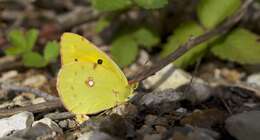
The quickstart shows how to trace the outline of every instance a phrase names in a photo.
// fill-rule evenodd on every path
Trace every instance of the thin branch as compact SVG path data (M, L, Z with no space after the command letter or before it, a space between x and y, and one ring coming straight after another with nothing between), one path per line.
M35 113L44 112L50 111L53 110L60 108L64 108L63 107L62 103L58 100L54 100L56 101L50 101L46 102L33 105L22 107L15 108L11 109L1 109L0 112L0 118L6 117L16 114L20 112L27 111Z
M70 112L58 112L54 113L51 113L44 116L45 117L47 117L53 120L62 120L75 117L75 115Z
M0 72L5 71L12 69L18 68L16 69L23 67L23 65L21 61L17 60L17 58L12 56L7 56L0 58Z
M18 86L16 85L4 83L2 83L1 88L4 90L8 91L21 92L28 92L33 93L38 96L45 98L47 100L57 100L58 98L59 97L53 96L45 92L38 89L33 88L29 87Z
M85 7L78 7L76 8L70 12L62 15L58 16L57 21L59 25L60 30L63 31L64 31L72 27L82 24L86 22L92 21L98 19L98 18L100 15L92 10L91 8Z
M174 52L169 55L163 59L155 63L156 64L152 66L145 69L145 70L138 74L134 76L130 82L131 83L139 82L151 76L160 70L167 65L174 61L187 52L198 45L218 35L224 34L228 32L236 23L240 21L240 20L247 10L248 6L254 1L252 0L245 0L243 4L236 14L235 14L229 18L222 24L216 28L208 31L202 35L198 36L199 37L192 38L182 45Z

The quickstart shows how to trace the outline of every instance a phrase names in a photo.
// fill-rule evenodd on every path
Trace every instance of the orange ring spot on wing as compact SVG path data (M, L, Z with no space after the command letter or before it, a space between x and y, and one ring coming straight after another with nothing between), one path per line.
M88 77L86 81L85 82L88 87L93 87L95 84L95 82L92 77Z

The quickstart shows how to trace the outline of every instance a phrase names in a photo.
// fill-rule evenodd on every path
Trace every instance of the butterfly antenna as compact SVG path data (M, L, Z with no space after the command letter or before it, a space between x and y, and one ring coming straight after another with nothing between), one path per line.
M197 59L194 71L192 72L191 79L188 85L188 86L185 87L184 92L184 93L188 93L190 90L192 86L194 78L194 75L196 75L199 67L201 63L201 58L200 58L198 59Z
M147 65L148 67L148 64L150 60L151 59L148 59L144 61L144 63L137 62L136 64L142 68L139 69L142 69L146 67ZM129 85L137 84L139 81L133 80L135 79L131 79L128 81ZM140 71L139 70L139 72L140 72Z

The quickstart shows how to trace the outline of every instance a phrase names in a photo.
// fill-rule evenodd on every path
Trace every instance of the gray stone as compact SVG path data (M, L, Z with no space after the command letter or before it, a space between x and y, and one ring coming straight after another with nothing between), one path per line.
M78 139L79 140L117 140L116 138L111 136L106 133L98 131L89 131L91 132L87 132L81 135Z
M0 138L0 140L25 140L25 139L12 136L7 136Z
M62 121L58 121L60 122L58 123L61 128L68 128L68 121L66 120L60 120Z
M155 123L155 121L159 118L155 115L147 115L145 118L145 123L146 125L150 125L154 123Z
M193 82L192 83L185 86L184 87L183 91L185 94L185 98L193 103L200 103L204 101L205 101L211 97L212 89L210 86L205 83Z
M60 134L56 132L51 128L47 125L43 123L40 122L36 124L32 127L28 128L18 131L11 135L11 136L19 138L23 138L29 140L43 140L52 139L56 138L60 136Z
M161 103L170 102L176 102L181 100L185 98L183 93L181 92L177 92L173 89L166 89L168 90L153 92L146 94L142 97L141 98L139 102L139 104L148 106L157 105Z
M148 134L153 132L153 128L151 126L147 125L143 125L140 129L137 130L137 134L138 133L141 135Z
M39 123L42 123L47 125L53 130L56 132L61 133L59 134L63 134L63 132L61 128L59 127L57 123L53 121L49 118L44 118L40 120L34 122L32 126L34 126Z
M32 113L30 112L22 112L7 118L1 119L0 122L0 137L6 136L11 133L16 132L14 131L20 130L31 127L34 120L34 117Z
M67 120L68 122L68 128L75 128L77 126L77 122L73 120L69 119Z
M162 138L163 137L159 134L148 134L144 136L143 140L161 140Z
M177 140L181 139L182 140L216 140L221 136L218 133L212 130L210 130L208 129L195 127L189 126L185 127L176 127L175 126L173 135L172 139Z
M260 111L249 111L251 112L246 112L234 115L228 118L225 123L227 124L225 126L229 133L233 136L239 140L259 140L260 138L260 120L259 122L260 116Z

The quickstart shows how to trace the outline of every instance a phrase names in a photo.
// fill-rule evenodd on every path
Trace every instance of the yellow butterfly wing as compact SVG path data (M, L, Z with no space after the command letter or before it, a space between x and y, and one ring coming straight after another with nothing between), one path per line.
M61 43L60 41L61 47L61 57L62 65L68 64L74 62L88 62L97 63L100 61L101 61L103 66L113 71L121 77L123 78L123 80L127 81L127 80L124 75L120 68L114 63L112 59L108 57L105 53L100 50L93 44L83 37L77 34L71 33L64 33L61 38Z
M128 97L132 95L133 87L129 85L127 80L123 73L117 65L104 53L97 48L97 47L81 36L71 33L64 33L61 38L61 51L62 67L58 74L57 83L57 87L59 95L65 107L70 111L75 114L91 114L96 113L101 111L115 106L126 101Z
M57 88L62 101L64 105L67 109L75 114L91 114L99 112L103 110L111 108L126 101L132 93L132 88L126 83L121 81L120 77L117 76L114 72L109 69L107 69L101 65L99 65L94 68L95 63L85 62L78 62L74 63L71 63L63 66L58 75Z

